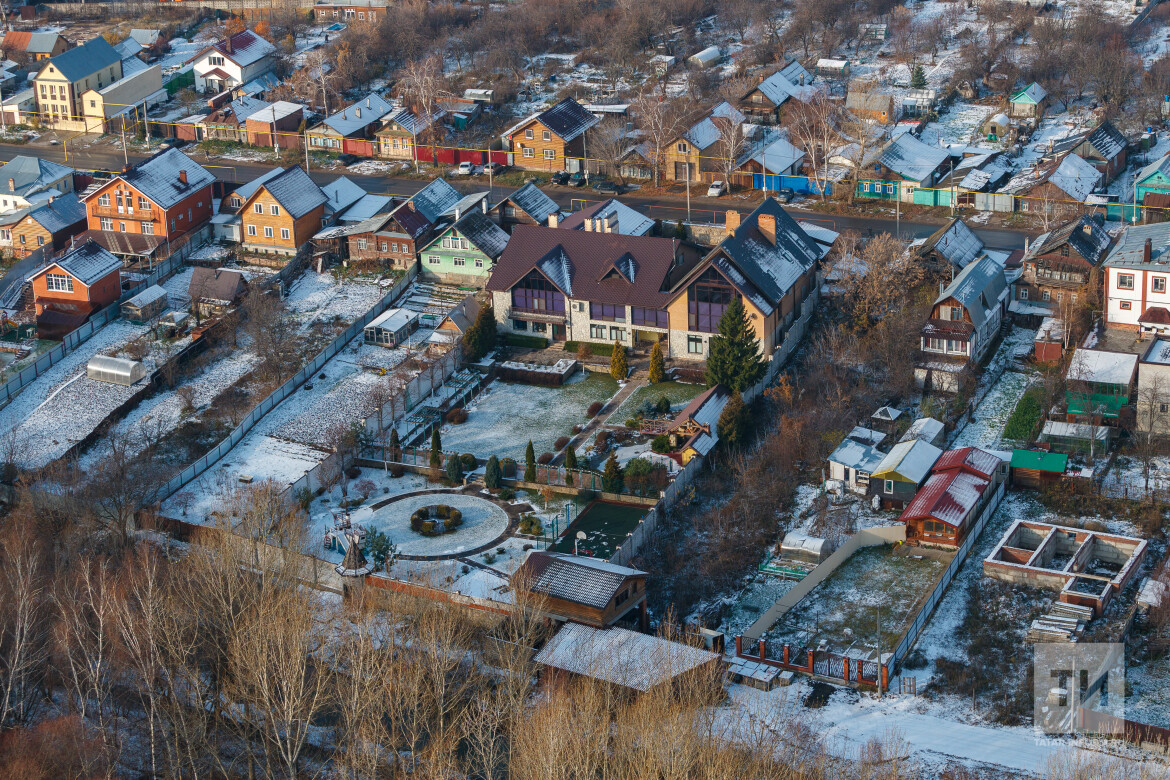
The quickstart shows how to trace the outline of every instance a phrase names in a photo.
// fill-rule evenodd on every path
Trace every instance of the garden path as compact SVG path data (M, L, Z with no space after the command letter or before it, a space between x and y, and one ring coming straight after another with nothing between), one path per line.
M565 447L555 455L552 464L557 465L563 463L564 453L569 447L578 448L592 433L608 423L610 416L621 407L624 402L639 388L647 383L647 378L634 379L636 374L632 373L626 383L596 416L587 423L579 434L575 435Z

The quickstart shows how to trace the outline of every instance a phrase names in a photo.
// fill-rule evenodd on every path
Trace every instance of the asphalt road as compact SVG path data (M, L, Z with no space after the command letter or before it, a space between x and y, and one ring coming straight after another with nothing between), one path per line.
M894 232L906 239L925 237L936 231L942 222L913 222L874 216L844 216L802 211L797 204L794 210L800 212L800 219L824 225L838 231L853 230L866 234L870 232ZM428 181L382 174L365 175L340 169L328 171L311 171L312 178L320 185L344 175L361 183L368 191L381 194L410 196L426 185ZM696 221L722 222L722 213L730 208L748 212L761 199L761 193L754 191L741 196L737 194L717 199L691 195L690 217ZM635 191L621 196L623 202L640 210L654 218L672 221L687 217L686 201L679 197L641 196ZM248 181L269 170L270 166L263 163L251 163L219 158L192 151L193 158L225 180ZM70 150L68 164L79 169L121 170L124 157L120 149L103 144L95 147ZM1027 237L1036 235L1035 231L975 227L974 231L989 248L1004 249L1022 248ZM30 155L65 163L64 145L16 145L0 144L0 159L8 160L17 155ZM584 202L597 202L604 197L585 188L547 186L545 191L568 211ZM461 191L481 190L489 184L486 175L466 180L452 179L451 183ZM144 154L130 151L130 163L145 158ZM497 198L512 188L496 187ZM702 194L706 191L696 185L695 192Z

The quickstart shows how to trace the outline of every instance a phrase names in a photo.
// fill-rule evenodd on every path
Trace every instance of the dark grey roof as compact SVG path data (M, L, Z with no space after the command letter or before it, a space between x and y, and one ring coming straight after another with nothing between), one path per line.
M1003 266L987 255L983 255L969 265L936 297L935 304L952 297L964 306L977 329L982 327L988 312L994 309L1007 286Z
M69 50L49 59L42 69L50 64L54 65L69 81L77 81L99 70L120 62L122 57L105 39L99 36L78 47Z
M1087 139L1090 145L1103 157L1108 160L1113 160L1126 148L1128 143L1125 136L1121 134L1111 122L1106 121L1090 133Z
M588 129L598 124L599 119L570 97L566 97L556 104L542 112L516 125L503 135L509 135L517 129L534 119L555 133L567 142L573 140L582 134Z
M560 553L533 551L521 567L529 578L528 588L532 591L556 598L600 609L605 608L614 597L624 581L630 576L643 576L644 572L594 559Z
M247 284L243 274L238 271L198 266L193 269L192 277L189 283L188 294L193 301L206 301L220 303L227 305L233 303L245 289Z
M29 211L28 216L33 219L45 229L51 233L56 233L78 224L86 221L86 209L74 193L68 193L33 208Z
M433 224L461 199L461 195L444 179L436 179L410 198L415 210Z
M186 197L211 184L215 178L211 173L177 149L173 148L160 152L118 176L163 209L170 208ZM186 183L181 182L180 175L182 171L186 172Z
M95 242L88 241L50 263L48 267L55 265L65 270L80 282L88 286L112 273L121 269L122 261Z
M553 199L542 191L532 182L528 182L524 186L510 194L505 200L510 202L540 224L546 224L550 214L557 212L561 209Z
M298 219L326 203L327 199L325 194L300 166L291 166L276 176L266 181L262 186L294 219Z
M450 227L457 232L485 255L495 260L502 254L508 242L508 234L497 225L480 210L474 209L465 214Z
M1037 237L1030 247L1024 258L1025 260L1054 251L1067 243L1075 251L1092 265L1097 265L1103 260L1112 240L1108 232L1088 215L1080 218Z
M919 248L917 253L921 256L933 250L957 268L963 269L981 254L984 248L983 242L965 223L961 218L955 217L950 223L934 233Z

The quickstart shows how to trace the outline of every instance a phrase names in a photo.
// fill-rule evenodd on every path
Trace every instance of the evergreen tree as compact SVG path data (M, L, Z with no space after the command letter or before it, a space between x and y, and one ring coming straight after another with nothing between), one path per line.
M494 309L490 306L483 306L477 316L475 321L464 336L464 349L468 360L474 362L481 359L495 348L497 343L497 328L494 316Z
M925 89L927 85L926 75L923 66L920 64L915 64L912 73L910 81L910 87L913 89Z
M566 469L578 469L578 461L574 446L569 446L566 450L564 465Z
M535 457L533 443L529 440L526 448L525 457L526 466L524 476L525 482L535 482L536 478Z
M711 338L707 366L707 381L709 385L722 384L732 391L741 392L759 381L764 376L765 364L759 350L759 342L749 321L746 310L741 298L735 297L724 312L718 324L718 335Z
M397 461L401 459L401 445L397 427L391 429L389 440L389 450L391 460Z
M674 238L681 240L685 240L687 237L687 231L682 220L680 218L675 225Z
M720 415L717 426L718 437L730 446L742 444L746 440L748 428L748 410L744 403L740 392L734 391Z
M485 467L485 472L484 479L486 487L491 490L496 490L500 488L501 484L502 472L499 460L497 456L493 455L489 457Z
M602 480L603 491L607 493L621 494L623 485L623 472L617 461L614 453L611 453L605 465Z
M442 464L441 457L441 440L438 427L435 427L432 432L431 441L431 450L429 460L430 467L435 468L440 468Z
M463 476L462 464L461 459L458 454L452 454L449 458L446 468L446 472L448 480L453 483L458 483L462 482Z
M651 350L649 368L649 381L653 384L657 384L665 381L666 377L665 372L664 357L660 342L655 342Z
M625 381L628 373L628 365L626 353L624 348L619 341L615 340L611 356L610 369L611 376L617 381Z

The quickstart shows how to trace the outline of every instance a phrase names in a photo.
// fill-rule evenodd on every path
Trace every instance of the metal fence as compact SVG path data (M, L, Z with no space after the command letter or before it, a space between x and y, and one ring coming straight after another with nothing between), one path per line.
M891 675L905 657L925 626L931 615L982 533L987 522L994 515L1000 504L1005 490L1005 483L1000 482L991 501L986 505L954 557L917 614L914 620L891 655L886 665Z
M205 241L209 228L204 227L192 235L188 241L146 275L144 285L126 292L117 301L94 314L81 326L65 336L62 342L37 358L34 363L24 368L12 379L0 387L0 407L9 403L18 393L51 367L59 362L87 341L98 330L119 316L121 303L139 293L142 287L148 287L170 275L186 258L191 252Z
M352 324L329 344L306 366L258 404L230 434L215 447L169 481L160 492L159 501L164 500L203 474L239 443L263 417L277 405L297 391L302 384L320 370L326 362L336 355L376 317L393 305L417 275L417 263L397 284L364 315Z

